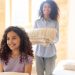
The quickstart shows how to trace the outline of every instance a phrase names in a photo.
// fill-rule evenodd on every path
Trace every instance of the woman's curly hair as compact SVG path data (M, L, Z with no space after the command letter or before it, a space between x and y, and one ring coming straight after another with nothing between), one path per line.
M39 15L40 17L44 17L43 11L43 7L45 3L48 3L50 5L51 11L50 15L48 16L53 20L57 20L59 13L58 11L59 9L55 1L51 0L49 1L44 1L41 5L39 11Z
M7 44L7 34L11 31L15 32L20 38L21 42L20 40L20 50L19 48L21 56L21 60L21 62L23 58L22 57L24 57L26 59L28 59L28 55L33 57L32 45L26 32L24 32L26 31L16 26L11 26L6 29L1 42L0 51L0 59L4 61L6 63L8 63L9 59L10 55L11 57L11 53L12 49L11 51Z

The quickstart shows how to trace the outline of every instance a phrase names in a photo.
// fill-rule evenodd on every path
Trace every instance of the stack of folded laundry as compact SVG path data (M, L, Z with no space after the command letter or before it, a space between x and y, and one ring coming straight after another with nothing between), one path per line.
M28 37L29 35L30 40L32 43L33 44L38 44L47 45L54 40L54 39L56 35L56 29L54 28L35 28L37 29L33 29L28 32Z

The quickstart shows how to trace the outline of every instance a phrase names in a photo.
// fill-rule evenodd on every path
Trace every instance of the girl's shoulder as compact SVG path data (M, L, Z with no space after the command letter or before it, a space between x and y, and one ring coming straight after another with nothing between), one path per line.
M26 65L28 63L32 64L33 60L33 56L28 55L27 59L28 57L27 61L25 60Z

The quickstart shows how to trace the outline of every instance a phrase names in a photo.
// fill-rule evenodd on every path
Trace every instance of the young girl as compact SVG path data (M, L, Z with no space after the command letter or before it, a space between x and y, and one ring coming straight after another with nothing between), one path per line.
M28 36L26 32L20 28L19 27L9 26L11 27L7 28L3 36L3 38L1 42L0 53L0 72L24 72L22 73L26 72L24 73L29 73L29 75L31 75L32 63L33 55L32 46Z
M48 46L44 46L40 44L37 45L35 56L36 56L36 67L37 75L44 75L44 71L45 73L45 75L52 75L52 73L54 69L55 65L56 53L56 48L54 44L54 43L58 41L59 33L59 27L57 19L58 17L58 7L56 3L52 0L50 1L45 1L41 4L39 12L40 19L36 20L35 23L35 28L55 28L57 31L55 39L51 42L50 43Z

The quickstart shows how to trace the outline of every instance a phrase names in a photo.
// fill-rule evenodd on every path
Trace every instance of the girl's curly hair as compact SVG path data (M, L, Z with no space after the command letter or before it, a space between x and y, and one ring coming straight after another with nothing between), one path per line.
M44 1L41 5L39 11L39 15L40 17L44 17L43 12L43 7L45 3L48 3L50 5L51 11L50 15L48 16L53 20L57 20L59 14L58 11L59 9L56 3L52 0L48 1Z
M20 46L20 50L19 48L21 56L21 60L22 62L22 57L25 57L23 58L28 59L28 55L33 56L32 45L26 32L24 32L26 31L16 26L11 26L6 29L1 42L0 51L0 59L4 61L6 63L8 63L9 58L11 54L11 51L7 44L7 36L8 32L12 31L16 33L20 38L21 39Z

